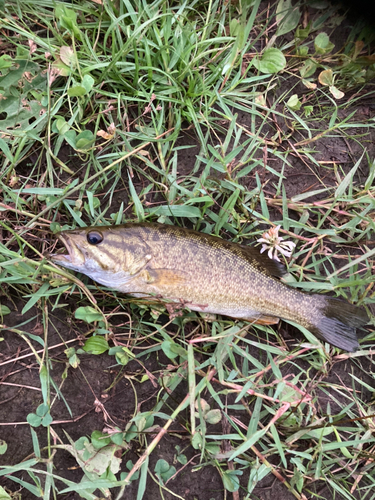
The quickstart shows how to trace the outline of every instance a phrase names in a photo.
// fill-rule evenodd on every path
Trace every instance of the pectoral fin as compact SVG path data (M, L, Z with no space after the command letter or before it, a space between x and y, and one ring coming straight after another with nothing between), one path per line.
M143 279L147 284L152 284L156 287L160 286L161 287L175 285L180 285L186 282L186 277L183 272L171 269L146 269L139 274L139 277Z

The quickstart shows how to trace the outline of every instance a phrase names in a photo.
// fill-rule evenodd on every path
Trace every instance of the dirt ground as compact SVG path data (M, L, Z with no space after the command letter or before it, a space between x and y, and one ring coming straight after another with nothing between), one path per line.
M142 406L142 411L151 410L155 403L156 391L151 382L139 384L133 378L139 401L135 401L134 392L128 379L138 374L139 366L134 362L129 362L114 388L107 390L119 376L119 367L113 367L113 357L103 354L99 356L81 356L80 370L71 370L62 388L62 393L74 415L70 415L64 402L60 400L53 406L54 431L65 443L67 434L74 440L114 423L122 429L131 418L137 404ZM38 366L23 342L11 332L3 332L4 339L0 358L1 374L0 422L12 425L0 427L0 438L8 442L8 451L1 457L0 464L17 464L33 455L33 450L29 426L26 422L26 416L42 402ZM178 475L178 481L171 481L167 486L185 500L223 500L231 497L225 494L219 474L214 467L205 467L193 472L193 467L199 464L199 456L189 443L189 437L183 426L183 421L176 420L151 457L149 468L154 469L157 460L163 457L169 464L176 463L176 446L182 446L190 464ZM54 317L54 325L59 329L58 333L50 331L50 346L60 346L50 352L53 379L61 388L61 376L67 362L60 336L67 341L75 339L74 346L79 344L76 333L66 325L65 313L60 320ZM262 480L250 498L265 500L291 500L295 497L272 475ZM63 450L59 450L54 459L55 473L78 483L83 474L72 455ZM356 368L349 360L335 365L325 379L326 384L340 382L349 385L353 382L349 374ZM25 330L37 333L41 325L30 311L27 319L15 313L7 322L8 328L28 320ZM164 491L162 497L158 485L148 478L145 500L162 499L169 500L176 497ZM156 376L167 367L168 360L160 355L158 359L150 358L145 363L146 368ZM311 490L319 494L321 498L330 500L332 491L322 482L311 485ZM170 404L175 407L186 395L187 387L184 383L171 396ZM320 404L324 413L326 404L330 402L332 414L340 410L326 394L320 394ZM132 483L126 490L124 498L136 498L138 483ZM125 458L135 463L139 456L138 450L132 445ZM37 428L41 448L47 446L45 428ZM364 366L359 378L370 384L372 379L366 375L366 369L370 370L372 366ZM14 491L15 484L1 477L1 485ZM282 331L287 342L292 340L293 331L288 332L284 326ZM36 498L32 493L22 490L22 500ZM78 499L80 495L71 493L60 498ZM246 486L248 478L243 476L240 483ZM245 497L245 490L239 491L240 499ZM372 395L368 392L362 396L369 400ZM204 395L211 405L213 400ZM22 359L25 352L30 355ZM11 363L5 364L11 358Z
M53 430L60 439L66 442L66 434L74 441L81 437L114 424L121 428L131 419L138 404L144 412L154 407L157 396L157 391L150 380L141 383L136 379L141 367L133 360L123 369L114 365L114 357L106 354L98 356L82 355L79 369L69 369L69 376L63 380L62 375L66 367L65 345L61 341L72 342L68 345L77 347L81 344L85 326L77 324L71 319L76 305L71 298L67 298L65 306L50 313L52 325L49 329L50 363L52 378L60 388L67 403L59 399L53 406ZM33 308L24 315L20 315L25 299L21 296L11 296L11 301L6 297L7 289L2 288L2 304L7 305L15 312L3 319L8 329L1 332L3 340L0 344L0 438L8 443L8 451L0 457L0 464L17 464L33 455L32 440L26 418L42 401L38 365L28 346L21 338L9 329L16 327L36 335L44 335L38 309ZM176 460L176 446L183 447L189 463L178 476L176 481L171 480L167 485L184 500L222 500L237 497L224 491L221 478L215 467L205 467L192 471L199 463L199 456L189 444L189 435L180 421L176 420L151 457L150 469L154 470L155 462L161 458L181 469ZM322 169L313 171L296 156L293 160L293 168L286 172L285 189L288 198L300 193L321 188L323 180L325 186L336 186L336 180L331 171ZM319 151L318 160L337 162L348 172L358 159L361 149L357 141L348 141L340 137L325 137L313 146ZM250 498L256 500L291 500L295 498L274 476L270 475L258 484ZM349 375L353 370L366 382L371 381L366 372L371 370L371 366L362 366L362 372L358 374L358 365L348 360L333 366L325 378L327 386L339 379L342 383L353 384ZM58 450L54 459L55 473L76 482L80 480L82 473L73 456L63 450ZM169 360L161 354L143 360L147 369L157 377L167 368ZM167 491L161 492L157 483L149 477L144 500L172 499L177 498ZM181 175L190 170L197 147L179 153L179 171ZM363 100L354 105L358 115L375 117L375 104ZM318 482L308 486L322 499L330 500L333 494L326 483ZM168 402L171 407L178 405L186 394L187 386L181 383ZM293 336L299 335L292 327L282 324L281 332L287 343L293 341ZM139 450L131 443L125 461L132 460L134 464L139 456ZM136 498L137 486L136 481L126 489L124 499ZM370 159L375 157L375 136L374 133L366 145ZM47 446L45 429L38 427L36 431L42 448ZM255 173L243 179L244 186L250 190L255 187ZM368 165L364 160L356 179L359 183L366 175ZM0 485L15 491L15 482L0 477ZM334 412L334 401L321 394L320 403L323 408L329 402ZM23 489L19 498L26 500L36 497ZM195 144L193 134L182 139L184 143ZM79 499L79 494L73 493L59 497L69 499ZM239 114L238 122L246 125L247 116ZM358 386L364 398L371 398L370 390L366 395L362 386ZM30 341L36 350L41 349L40 343ZM238 498L245 498L245 490L240 489ZM247 485L247 477L241 477L241 486ZM277 170L282 167L275 161L272 167ZM269 195L274 194L274 189L269 182ZM351 113L355 108L348 106L346 113ZM60 155L71 154L69 148ZM306 493L308 500L314 496ZM24 473L16 473L20 479ZM375 239L367 244L374 245Z

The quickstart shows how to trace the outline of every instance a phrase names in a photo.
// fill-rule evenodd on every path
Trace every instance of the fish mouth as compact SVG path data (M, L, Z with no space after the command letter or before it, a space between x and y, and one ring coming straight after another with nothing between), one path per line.
M73 269L78 269L85 265L85 258L83 252L79 248L72 240L68 235L57 234L57 238L63 244L67 253L60 253L50 254L49 257L53 262L62 266Z

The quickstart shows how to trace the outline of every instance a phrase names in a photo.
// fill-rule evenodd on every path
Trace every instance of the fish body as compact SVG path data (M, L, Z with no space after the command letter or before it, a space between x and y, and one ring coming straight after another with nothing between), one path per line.
M279 279L283 273L283 267L254 248L233 243L203 233L167 225L143 223L130 223L125 225L92 227L61 232L59 238L68 249L68 255L56 254L50 256L54 262L68 268L85 274L99 283L116 290L138 297L171 301L195 311L219 314L264 324L278 323L279 318L293 321L303 326L319 337L339 347L351 351L357 348L356 328L369 322L365 311L346 302L318 294L307 294L286 285Z

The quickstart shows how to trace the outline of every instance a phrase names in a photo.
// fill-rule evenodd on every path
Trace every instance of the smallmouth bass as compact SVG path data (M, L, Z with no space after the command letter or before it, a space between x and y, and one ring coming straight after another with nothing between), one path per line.
M203 233L168 225L145 223L129 223L123 225L90 227L60 232L58 238L67 248L67 254L54 254L50 256L53 262L69 269L85 274L97 282L113 289L141 298L156 298L174 302L195 311L218 314L262 324L276 324L281 319L291 320L301 325L323 340L348 351L354 351L358 346L355 328L367 325L369 318L364 310L345 301L322 295L304 293L281 282L279 278L284 274L283 266L251 247L229 242Z

